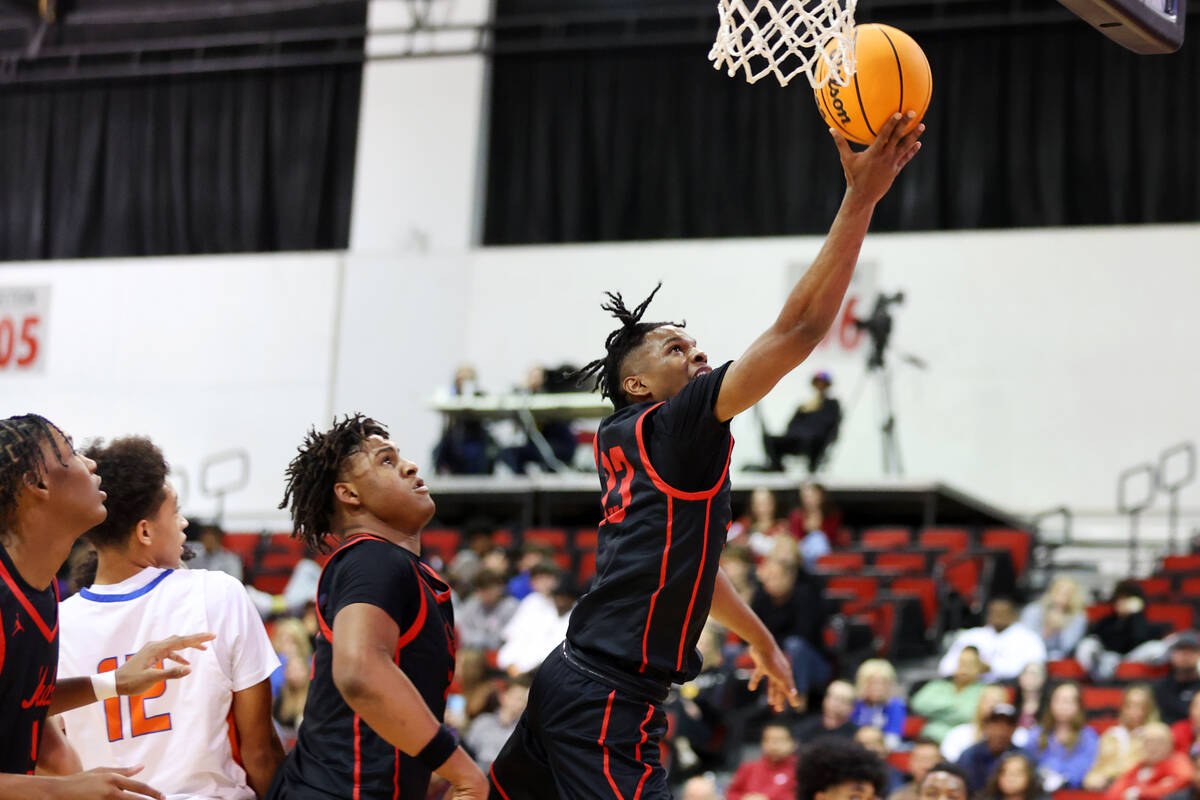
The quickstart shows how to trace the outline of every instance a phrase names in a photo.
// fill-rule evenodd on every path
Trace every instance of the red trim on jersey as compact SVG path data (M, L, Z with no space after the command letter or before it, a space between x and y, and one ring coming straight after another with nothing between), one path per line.
M708 535L709 531L712 499L710 498L706 504L705 524L703 534L703 540L701 557L693 590L681 632L677 661L676 670L682 670L683 654L691 617L703 574L706 561Z
M7 635L4 626L2 613L0 615L0 674L2 674L6 653L6 641Z
M648 704L648 710L645 718L639 727L642 735L635 749L635 758L640 762L642 758L641 753L641 746L648 741L648 733L645 728L646 724L651 720L654 709L652 705ZM638 800L646 780L652 772L652 767L648 764L644 764L644 771L636 789L633 800Z
M423 628L427 617L428 605L425 589L425 584L418 571L416 576L418 581L418 589L420 593L420 604L417 616L410 628L402 634L398 641L396 649L396 658L398 662L400 650L417 636Z
M360 717L356 713L353 718L354 747L353 800L360 800L361 768L362 764L361 759L361 750Z
M608 747L604 743L605 740L613 702L615 695L615 689L608 696L602 727L598 743L602 747L603 753L603 770L610 786L613 792L619 800L624 800L623 796L619 790L611 774L609 764L610 759Z
M685 492L672 487L661 478L650 461L643 436L643 424L647 416L664 404L660 402L649 408L638 417L635 429L639 452L642 463L655 486L663 493L681 500L705 500L710 499L718 493L725 481L728 474L733 443L732 436L730 442L723 471L716 483L710 490L699 492Z
M660 579L658 587L652 595L650 602L643 635L642 660L639 672L644 672L648 664L648 636L657 598L664 587L667 575L668 558L672 540L673 520L673 498L668 494L667 499L667 518L665 543L660 568Z
M314 598L316 615L320 632L331 645L333 638L333 631L324 618L319 605L319 591L320 581L323 577L324 572L337 554L351 546L365 540L388 541L380 537L366 533L355 535L338 546L329 556L322 568L318 581L318 597Z
M494 771L494 762L489 768L489 775L492 783L503 798L505 800L512 800L503 789L496 778Z
M4 564L0 560L0 576L29 615L48 642L53 642L57 636L58 622L56 618L53 628L49 627L35 609L24 593L18 586ZM57 602L59 595L56 578L52 582Z
M394 783L393 800L399 800L400 793L399 784L399 775L400 771L399 758L400 751L396 748L394 759Z
M435 601L440 605L451 599L451 590L447 581L430 566L423 561L418 561L421 570L447 587L444 591L439 592L433 586L429 586L430 590L434 593Z

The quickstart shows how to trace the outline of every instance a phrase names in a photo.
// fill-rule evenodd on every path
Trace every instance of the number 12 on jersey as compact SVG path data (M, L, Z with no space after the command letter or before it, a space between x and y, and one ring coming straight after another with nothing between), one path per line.
M172 730L170 713L148 716L144 705L145 701L162 697L166 690L166 682L162 681L154 685L142 695L110 698L103 701L109 742L115 742L124 738L123 711L122 707L123 701L128 708L130 736L135 737ZM101 660L96 670L102 673L116 670L118 666L118 658L114 656ZM162 663L161 659L155 666L161 669ZM126 655L126 661L131 655Z

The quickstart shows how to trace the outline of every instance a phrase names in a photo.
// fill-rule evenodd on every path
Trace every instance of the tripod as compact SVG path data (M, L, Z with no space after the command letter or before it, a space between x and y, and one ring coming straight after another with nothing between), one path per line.
M869 335L872 345L867 364L867 379L874 375L880 393L882 422L880 426L883 474L903 476L904 472L897 434L897 423L892 386L892 374L886 358L893 321L888 306L903 303L904 297L902 291L890 296L880 294L870 316L865 319L855 319L855 325ZM916 357L904 356L905 360L919 367L924 367L924 363Z

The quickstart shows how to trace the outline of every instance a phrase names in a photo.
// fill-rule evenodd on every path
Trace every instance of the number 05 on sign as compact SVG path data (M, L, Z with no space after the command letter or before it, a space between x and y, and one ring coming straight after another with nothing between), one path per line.
M0 286L0 380L6 375L40 373L44 370L45 356L45 334L48 318L50 295L50 286Z

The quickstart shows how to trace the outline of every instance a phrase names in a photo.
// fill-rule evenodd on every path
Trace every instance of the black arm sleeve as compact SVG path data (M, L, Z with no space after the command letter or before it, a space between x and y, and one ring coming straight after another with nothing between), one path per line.
M403 631L414 616L419 600L419 580L411 559L400 552L397 546L384 542L366 541L355 545L337 555L335 563L328 569L319 591L325 595L320 600L324 617L331 626L340 609L352 604L364 603L378 607L390 616Z

